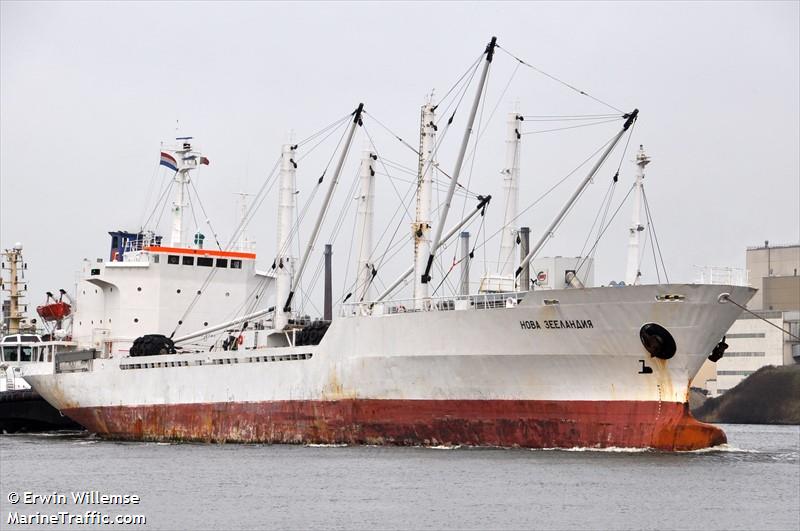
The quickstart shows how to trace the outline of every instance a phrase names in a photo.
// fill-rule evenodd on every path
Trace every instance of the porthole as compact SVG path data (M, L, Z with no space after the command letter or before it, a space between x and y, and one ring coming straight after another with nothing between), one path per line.
M178 325L182 325L183 323L182 319L181 321L180 319L178 322Z
M200 295L201 294L201 290L197 290L197 295Z
M225 295L226 297L230 296L230 292L226 292Z
M92 321L91 319L90 324L94 324L93 319Z
M140 292L142 291L142 288L141 287L137 287L137 291Z
M177 289L176 292L178 294L182 293L181 292L181 289Z
M138 323L139 321L139 319L138 318L134 318L134 323Z
M204 322L203 325L204 326L208 326L208 322Z

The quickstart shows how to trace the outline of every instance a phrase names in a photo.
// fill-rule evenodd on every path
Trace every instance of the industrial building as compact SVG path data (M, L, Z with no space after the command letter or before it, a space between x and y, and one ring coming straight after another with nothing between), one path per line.
M726 342L729 346L723 358L716 363L706 362L695 381L695 385L706 389L710 396L719 396L762 367L768 365L778 366L800 363L800 342L795 338L800 337L800 244L771 246L767 240L763 246L751 247L746 250L747 284L759 290L747 306L757 317L744 311L726 334ZM790 333L781 332L776 326Z

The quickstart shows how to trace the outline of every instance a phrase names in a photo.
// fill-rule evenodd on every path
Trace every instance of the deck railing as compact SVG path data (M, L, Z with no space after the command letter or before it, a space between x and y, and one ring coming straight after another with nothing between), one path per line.
M339 312L339 317L351 317L361 315L387 315L412 312L431 311L479 310L514 307L523 299L527 292L505 292L503 293L490 293L452 296L446 297L432 297L428 299L399 299L375 303L371 302L341 304Z

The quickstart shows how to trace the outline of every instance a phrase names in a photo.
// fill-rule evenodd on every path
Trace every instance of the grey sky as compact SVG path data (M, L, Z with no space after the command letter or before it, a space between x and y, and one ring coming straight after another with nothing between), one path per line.
M764 242L788 243L800 241L800 3L391 3L55 3L1 2L0 17L0 246L23 241L29 266L30 304L40 303L44 291L70 286L82 258L107 256L108 230L139 228L161 141L174 137L177 118L181 133L193 135L212 163L200 172L197 184L211 218L225 240L235 224L234 191L255 191L271 168L290 129L301 139L364 102L369 111L415 145L420 106L433 87L441 96L496 34L500 45L542 69L624 110L641 109L615 200L621 199L633 179L633 150L642 142L653 159L645 185L671 280L693 281L692 264L744 267L744 247ZM498 113L480 141L469 189L501 199L504 117L517 99L524 114L606 113L608 109L526 69L519 69L507 93L499 97L516 64L500 53L492 70L486 113L499 101ZM617 123L560 134L524 137L520 206L526 205L614 134ZM620 155L616 153L543 255L576 255L580 250ZM623 278L630 207L626 206L597 252L597 282ZM248 232L258 240L262 266L269 266L275 238L273 192ZM578 182L576 176L520 220L538 235ZM414 155L367 120L382 155L414 167ZM322 148L298 170L298 187L306 198L331 150ZM397 204L386 182L378 181L380 232ZM462 111L440 160L449 172L466 113ZM343 203L364 141L358 139L337 195ZM353 224L348 218L337 243L337 257L347 254ZM487 220L489 235L496 230L502 206L498 200ZM409 264L411 245L397 262L396 271ZM643 267L646 281L655 281L651 259ZM463 204L458 200L447 226L456 221ZM488 260L496 260L496 244L489 246Z

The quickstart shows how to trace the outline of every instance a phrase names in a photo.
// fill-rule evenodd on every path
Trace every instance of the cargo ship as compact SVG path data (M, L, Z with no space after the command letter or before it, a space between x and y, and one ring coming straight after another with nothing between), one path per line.
M165 304L152 300L146 305L119 304L113 317L117 336L55 359L50 373L26 375L26 380L57 409L95 433L110 439L227 442L495 446L536 448L621 447L690 450L726 443L723 430L695 420L687 408L690 382L741 310L729 301L745 304L755 290L736 286L661 283L640 286L638 271L631 284L620 287L584 287L576 271L569 271L558 289L531 288L530 265L639 115L637 110L619 115L621 127L536 244L515 256L520 115L510 114L506 166L502 173L506 199L499 271L482 279L479 291L434 297L433 264L444 243L484 213L492 197L480 195L465 217L445 233L444 229L497 41L493 38L475 66L476 90L444 202L439 205L437 223L432 222L432 175L441 171L436 159L436 105L430 100L421 109L415 217L411 229L415 262L397 279L375 294L376 264L372 237L377 153L368 149L361 155L356 203L357 268L355 286L332 318L309 322L292 308L356 131L370 118L361 104L347 117L333 174L318 179L323 202L301 257L292 256L298 143L283 145L278 172L277 247L272 266L265 276L270 296L237 305L228 303L212 272L196 295L208 305L236 309L236 316L214 323L193 321L194 332L178 334L193 311L160 323L147 315ZM184 256L208 258L208 268L216 268L217 254L182 246L179 241L167 248L153 243L124 258L113 272L110 262L90 273L92 285L103 287L106 309L114 297L130 297L136 286L120 276L140 259L167 272L182 267ZM178 175L196 162L190 156L166 153ZM392 298L398 287L413 284L411 298Z

